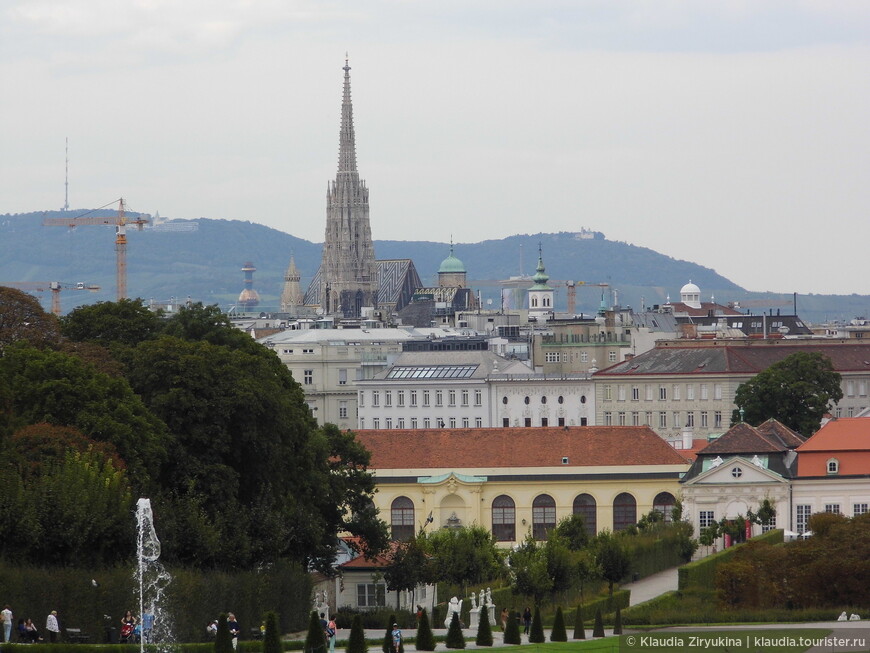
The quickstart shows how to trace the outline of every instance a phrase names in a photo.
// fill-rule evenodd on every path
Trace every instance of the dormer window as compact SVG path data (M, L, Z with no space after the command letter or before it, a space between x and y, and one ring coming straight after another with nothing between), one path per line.
M839 463L838 459L833 458L828 460L826 465L828 474L839 474Z

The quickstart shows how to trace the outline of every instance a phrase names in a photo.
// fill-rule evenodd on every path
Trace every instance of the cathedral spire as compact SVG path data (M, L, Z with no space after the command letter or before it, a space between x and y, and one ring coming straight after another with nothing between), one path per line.
M353 111L351 98L350 81L348 59L346 54L344 70L344 80L340 137L340 146L338 168L338 173L357 172L353 118Z

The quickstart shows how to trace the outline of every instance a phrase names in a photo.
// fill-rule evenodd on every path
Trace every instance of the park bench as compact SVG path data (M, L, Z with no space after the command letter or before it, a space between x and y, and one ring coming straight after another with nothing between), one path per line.
M86 633L82 632L81 628L65 628L66 639L70 643L88 643L90 640L90 636Z

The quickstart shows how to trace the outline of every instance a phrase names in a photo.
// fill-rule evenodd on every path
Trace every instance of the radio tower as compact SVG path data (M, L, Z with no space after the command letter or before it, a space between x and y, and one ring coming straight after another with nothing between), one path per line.
M65 200L64 205L62 210L67 212L69 208L68 197L68 136L65 139Z

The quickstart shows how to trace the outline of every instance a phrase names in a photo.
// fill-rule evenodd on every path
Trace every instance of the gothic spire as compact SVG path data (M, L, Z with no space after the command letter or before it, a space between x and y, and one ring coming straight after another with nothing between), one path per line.
M344 70L344 81L340 138L340 147L338 169L338 173L357 172L355 141L349 72L351 69L346 55Z

